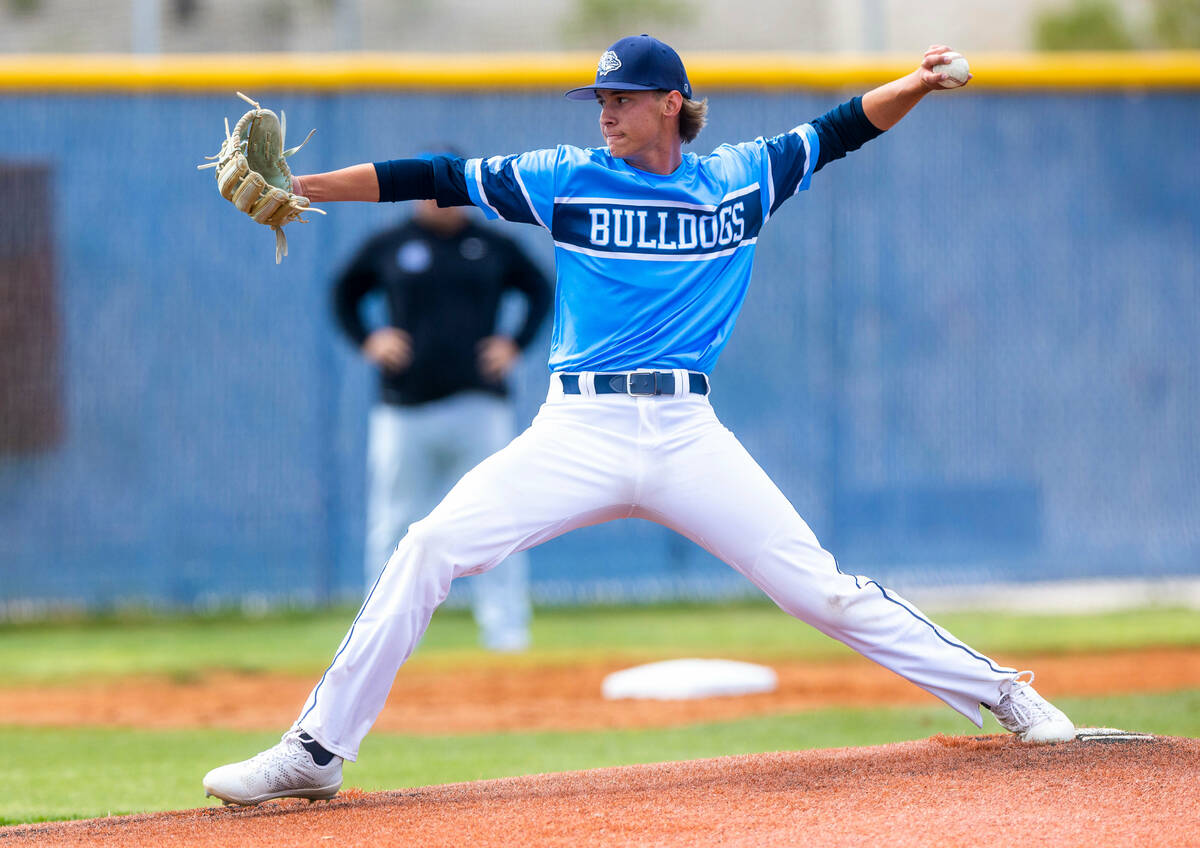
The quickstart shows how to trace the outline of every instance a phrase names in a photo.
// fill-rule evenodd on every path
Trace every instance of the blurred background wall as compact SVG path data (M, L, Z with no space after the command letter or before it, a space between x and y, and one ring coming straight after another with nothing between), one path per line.
M971 54L1200 48L1200 0L985 0L932 6L915 0L762 0L748 8L715 0L0 0L0 615L63 607L309 602L357 598L362 546L365 419L375 381L357 355L336 335L328 306L330 278L367 235L406 213L402 207L338 206L311 226L289 228L293 255L276 268L269 233L232 213L194 165L216 151L221 118L246 108L230 91L244 85L241 58L208 56L238 83L164 83L153 62L172 55L240 51L336 65L359 51L460 54L481 79L537 60L510 52L579 50L586 77L591 54L627 32L650 31L675 44L686 57L706 51L756 51L758 69L804 56L904 54L944 41ZM1022 84L990 88L989 64L968 91L931 98L896 130L815 179L808 194L788 203L766 232L739 330L714 374L714 404L844 565L906 587L1124 576L1200 575L1197 310L1199 84L1157 86L1128 79L1114 52L1091 58L1107 87L1089 86L1072 63L1024 67ZM286 110L296 139L312 125L320 129L298 158L301 172L411 154L434 142L454 141L474 155L597 142L594 108L562 102L557 87L487 91L364 84L256 84L251 94ZM750 585L685 541L642 521L584 529L533 552L536 597L543 602L736 596ZM768 86L736 91L709 72L713 121L698 143L699 153L723 142L776 134L870 85ZM534 415L546 384L546 335L529 351L516 378L519 416ZM42 82L74 66L71 54L117 55L119 84ZM549 237L533 228L506 226L550 267ZM1069 89L1054 89L1057 72L1074 67Z
M734 337L714 373L713 405L846 568L906 586L1097 577L1200 575L1200 359L1194 330L1200 310L1200 93L1194 90L968 91L929 98L898 128L822 172L770 222L759 245L755 280ZM231 211L196 165L219 144L221 119L246 108L232 93L6 91L0 97L0 608L13 615L61 606L179 605L351 599L360 596L365 418L374 394L373 376L335 331L329 308L330 278L369 233L406 213L402 206L342 205L310 224L289 227L290 256L276 267L271 233ZM320 131L293 162L302 173L415 153L432 139L456 141L470 154L497 154L563 143L596 144L595 108L563 101L559 92L254 91L268 106L285 108L296 141L314 125ZM690 543L646 522L627 521L575 532L532 552L536 598L544 602L737 596L753 587ZM698 153L723 142L782 132L840 102L854 91L717 91ZM548 332L527 354L517 377L519 414L527 422L545 393ZM550 238L536 228L501 224L550 267Z

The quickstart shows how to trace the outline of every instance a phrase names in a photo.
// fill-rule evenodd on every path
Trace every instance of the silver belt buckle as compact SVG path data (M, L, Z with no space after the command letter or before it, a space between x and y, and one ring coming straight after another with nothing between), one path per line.
M658 394L658 371L635 371L626 373L626 389L628 394L632 396L654 396Z

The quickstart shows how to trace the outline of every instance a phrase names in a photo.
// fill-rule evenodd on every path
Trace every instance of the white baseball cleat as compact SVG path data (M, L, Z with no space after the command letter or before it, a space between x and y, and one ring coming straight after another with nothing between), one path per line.
M311 737L294 728L284 735L280 743L247 760L219 767L210 771L202 780L207 795L217 797L226 803L246 806L255 805L267 800L284 797L306 798L310 800L326 800L334 797L342 784L342 758L333 754L327 765L318 765L304 743L313 744Z
M1019 735L1022 742L1038 744L1074 741L1076 733L1074 725L1066 715L1043 698L1032 686L1034 675L1032 671L1023 671L1001 685L1002 698L991 710L1003 728Z

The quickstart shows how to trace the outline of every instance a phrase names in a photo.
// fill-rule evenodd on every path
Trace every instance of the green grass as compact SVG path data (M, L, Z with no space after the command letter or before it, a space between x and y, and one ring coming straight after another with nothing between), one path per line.
M364 742L359 763L346 766L345 785L371 791L528 774L773 751L867 745L922 738L938 733L972 735L974 727L945 707L834 709L669 729L549 733L512 733L421 737L374 733ZM223 731L148 731L84 728L63 730L0 726L0 747L7 763L0 779L0 825L197 807L215 803L204 798L199 779L212 766L246 757L276 742L278 734ZM1065 699L1058 701L1081 726L1104 725L1174 736L1200 736L1200 689L1169 694ZM1000 731L989 716L984 732Z
M890 709L835 709L674 729L420 737L373 734L364 742L361 763L347 767L346 785L376 790L514 775L767 751L877 744L944 733L972 733L975 729L945 707ZM276 612L256 617L234 614L173 617L129 614L89 620L0 625L0 663L7 686L150 674L186 679L212 669L281 671L318 675L339 643L356 610ZM145 731L104 728L48 729L6 725L0 715L0 824L194 807L205 803L198 781L211 766L247 757L276 742L278 734L223 731ZM538 610L534 625L535 650L517 657L496 657L475 648L476 628L467 612L439 611L413 662L423 666L561 664L620 657L627 662L686 656L716 656L767 661L784 658L835 658L848 650L790 618L768 603L727 605ZM1200 646L1200 617L1190 610L1150 609L1097 615L941 614L934 619L968 643L1001 659L1020 654L1135 649L1143 646ZM1200 690L1167 694L1059 701L1080 725L1106 725L1179 736L1200 736Z
M0 625L0 663L7 685L141 674L154 674L185 678L209 669L319 673L334 653L354 615L353 608L269 614L259 617L224 615L167 617L127 616L97 620ZM848 649L786 616L771 604L750 602L735 605L562 609L538 610L534 623L534 651L504 661L519 664L573 663L620 655L623 659L644 661L690 655L767 660L784 657L818 659L846 655ZM1149 609L1093 615L950 614L935 616L937 622L974 647L1002 658L1007 654L1115 650L1155 645L1200 645L1200 616L1187 609ZM412 663L444 665L498 661L475 648L476 629L466 611L439 611Z

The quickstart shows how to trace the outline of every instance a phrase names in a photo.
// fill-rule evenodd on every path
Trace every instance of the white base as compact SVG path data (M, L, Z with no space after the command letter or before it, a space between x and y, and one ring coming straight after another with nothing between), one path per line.
M1081 741L1120 742L1151 742L1157 740L1153 734L1140 733L1127 731L1115 728L1101 727L1081 727L1076 729L1076 740Z
M778 684L776 673L768 667L730 660L692 658L651 663L611 673L603 680L602 691L606 699L634 699L679 700L742 695L775 691Z

